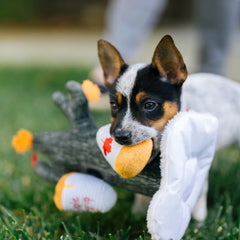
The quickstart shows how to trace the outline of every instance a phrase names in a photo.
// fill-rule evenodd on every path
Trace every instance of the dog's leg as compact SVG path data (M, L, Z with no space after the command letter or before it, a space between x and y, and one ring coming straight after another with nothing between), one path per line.
M208 179L206 179L202 190L197 202L192 212L192 217L200 223L204 221L207 215L207 201L208 183Z
M135 214L145 214L147 211L151 198L147 196L140 194L135 194L135 197L132 209L132 213Z

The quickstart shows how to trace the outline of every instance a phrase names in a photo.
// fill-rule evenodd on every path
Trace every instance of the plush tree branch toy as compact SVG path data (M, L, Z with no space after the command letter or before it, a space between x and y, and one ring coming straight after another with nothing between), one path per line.
M13 144L16 150L21 153L31 148L46 155L52 162L51 166L41 160L35 161L35 154L33 157L35 167L34 169L39 176L50 182L57 183L62 175L74 171L94 175L113 185L125 188L129 190L151 196L157 191L160 183L159 159L157 159L151 163L138 175L134 178L128 179L123 178L113 171L111 167L106 161L97 145L96 138L97 128L89 112L87 100L80 84L74 81L70 81L66 84L66 88L72 96L69 98L60 92L56 92L51 96L54 102L62 111L69 121L71 129L67 131L55 132L48 132L38 133L33 135L21 130L13 139ZM25 149L22 145L26 144Z
M66 86L67 90L72 94L70 99L60 92L55 92L52 99L69 120L71 127L70 131L38 133L33 135L25 130L21 130L13 139L12 143L17 152L21 153L32 147L36 150L48 156L52 162L51 166L42 161L38 161L34 153L32 159L35 171L41 177L53 183L57 183L55 192L54 201L57 207L61 210L100 212L106 212L114 205L117 197L115 191L108 183L153 197L148 210L147 218L149 231L154 239L181 239L189 223L192 210L196 202L208 173L214 154L217 131L217 119L211 115L192 112L182 112L176 115L168 124L163 133L161 148L161 162L159 156L149 163L153 144L151 139L131 147L122 146L115 142L109 133L109 124L97 130L88 110L88 102L80 84L74 81L69 81Z

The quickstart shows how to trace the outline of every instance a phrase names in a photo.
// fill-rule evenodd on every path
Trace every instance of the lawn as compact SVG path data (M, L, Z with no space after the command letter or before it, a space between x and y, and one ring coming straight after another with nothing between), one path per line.
M11 146L11 138L19 128L25 128L35 133L50 130L61 130L70 128L68 123L60 111L51 101L51 95L55 90L65 91L64 86L67 80L82 80L87 78L89 69L67 69L39 67L19 68L1 67L0 69L0 120L1 124L0 145L0 165L1 169L0 182L0 239L47 239L51 240L58 239L94 239L99 240L103 239L118 240L136 239L141 240L150 238L147 232L145 218L144 216L132 216L130 209L135 194L118 188L118 202L112 210L105 214L93 214L87 213L77 214L65 212L59 212L54 205L52 200L55 187L36 176L30 164L30 152L23 155L16 155ZM235 145L217 153L210 173L209 200L209 213L206 221L200 228L194 220L190 224L183 239L188 240L197 239L224 239L235 240L240 238L240 151ZM93 116L98 126L109 122L110 116L108 111L92 111Z

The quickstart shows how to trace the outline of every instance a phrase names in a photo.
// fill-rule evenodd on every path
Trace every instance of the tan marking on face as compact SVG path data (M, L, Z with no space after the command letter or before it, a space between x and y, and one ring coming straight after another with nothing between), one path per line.
M118 106L119 105L123 104L122 103L122 94L119 92L116 93L117 99Z
M111 117L111 124L113 124L114 123L116 119L113 117Z
M164 101L163 108L164 114L162 118L156 121L150 120L152 121L148 121L149 125L154 127L158 130L162 130L169 120L173 118L177 113L178 111L178 107L176 103L174 102L166 101L165 103Z
M144 92L139 92L136 96L136 101L137 105L140 105L141 100L147 96L148 95Z

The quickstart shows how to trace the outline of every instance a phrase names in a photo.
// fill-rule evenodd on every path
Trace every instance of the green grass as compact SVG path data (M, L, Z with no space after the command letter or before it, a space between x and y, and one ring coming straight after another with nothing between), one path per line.
M68 123L60 111L51 101L51 95L55 90L65 91L64 86L67 80L82 80L88 77L88 69L79 70L75 69L32 68L20 68L0 67L0 121L1 125L0 138L0 167L1 171L0 178L0 239L61 239L68 240L73 239L120 240L135 239L142 240L151 238L147 233L145 216L131 216L130 208L134 197L133 193L122 189L118 189L118 201L115 207L109 212L105 214L94 214L86 213L78 214L59 212L55 207L52 200L54 191L54 186L37 177L30 165L30 152L23 155L16 155L11 146L11 138L19 128L25 128L35 133L43 131L69 129ZM225 239L233 240L240 239L240 151L235 145L216 154L214 166L210 174L209 197L209 213L206 221L200 228L196 222L192 221L183 239L187 240L194 239L198 240ZM98 126L109 122L109 111L93 111L93 116Z

